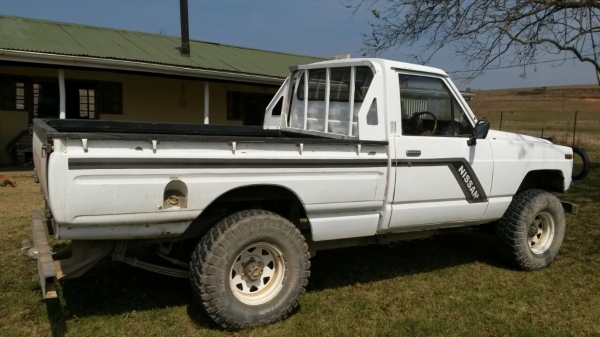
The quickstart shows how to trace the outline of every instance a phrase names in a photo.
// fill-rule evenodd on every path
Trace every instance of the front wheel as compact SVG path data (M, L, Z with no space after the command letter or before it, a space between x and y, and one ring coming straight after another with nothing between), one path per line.
M565 223L564 211L558 198L551 193L541 190L532 189L519 192L514 197L504 216L497 222L496 233L500 242L500 248L507 261L517 267L524 270L534 270L543 268L549 265L557 254L564 238L566 224Z
M272 323L282 320L296 307L308 281L310 264L308 248L303 237L298 229L286 219L274 213L261 210L248 210L231 215L218 223L203 237L193 253L190 265L190 274L191 284L195 297L211 318L222 327L228 329L240 329Z

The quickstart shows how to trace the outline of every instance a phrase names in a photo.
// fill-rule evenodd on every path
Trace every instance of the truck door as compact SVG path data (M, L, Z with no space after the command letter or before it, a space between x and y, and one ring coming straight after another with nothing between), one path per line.
M493 161L490 143L487 139L478 140L476 145L470 146L466 143L472 132L474 122L455 95L459 93L442 77L398 73L398 80L400 97L398 111L402 117L401 134L393 138L395 155L395 186L390 227L442 227L448 224L476 222L482 218L487 208L493 173Z

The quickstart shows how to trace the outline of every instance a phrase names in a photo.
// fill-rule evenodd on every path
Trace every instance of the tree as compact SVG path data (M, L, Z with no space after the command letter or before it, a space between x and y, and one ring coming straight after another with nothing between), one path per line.
M412 55L417 62L425 64L441 49L447 47L467 62L467 69L461 77L470 81L487 70L508 67L522 67L525 75L528 67L541 63L555 63L573 59L593 65L600 85L600 1L581 0L439 0L347 0L347 7L357 10L361 7L370 8L376 22L369 22L373 32L364 35L362 52L366 55L376 55L388 49L403 46L411 47L425 42L417 54Z

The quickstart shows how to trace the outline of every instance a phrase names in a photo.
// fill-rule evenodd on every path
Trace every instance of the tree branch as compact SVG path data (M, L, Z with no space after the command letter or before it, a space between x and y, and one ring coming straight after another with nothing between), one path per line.
M370 24L372 30L369 35L363 35L363 55L377 55L386 50L403 46L414 47L418 46L419 51L411 54L421 62L427 63L441 50L448 48L466 61L466 68L473 69L466 79L472 79L490 69L497 67L495 63L523 66L524 68L542 62L547 55L572 54L580 61L595 67L600 85L600 68L596 40L600 31L600 1L590 0L424 0L345 0L354 11L361 7L371 10L376 22Z

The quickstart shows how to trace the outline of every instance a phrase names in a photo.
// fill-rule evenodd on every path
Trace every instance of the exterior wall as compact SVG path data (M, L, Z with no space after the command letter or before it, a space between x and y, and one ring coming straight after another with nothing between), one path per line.
M21 131L28 129L28 111L0 111L0 164L12 163L12 158L5 148Z
M117 120L192 123L204 123L204 80L179 79L112 72L101 70L79 70L65 69L65 80L92 80L121 82L123 86L123 115L100 114L99 119L104 120ZM209 111L209 124L218 124L241 125L243 121L227 121L227 91L249 92L275 94L278 88L229 83L210 82ZM10 164L10 156L5 150L6 145L22 131L28 129L28 111L0 111L0 165ZM10 66L0 65L0 75L9 75L36 78L46 78L58 80L58 69ZM182 82L184 86L186 104L183 108L180 104L182 96Z

